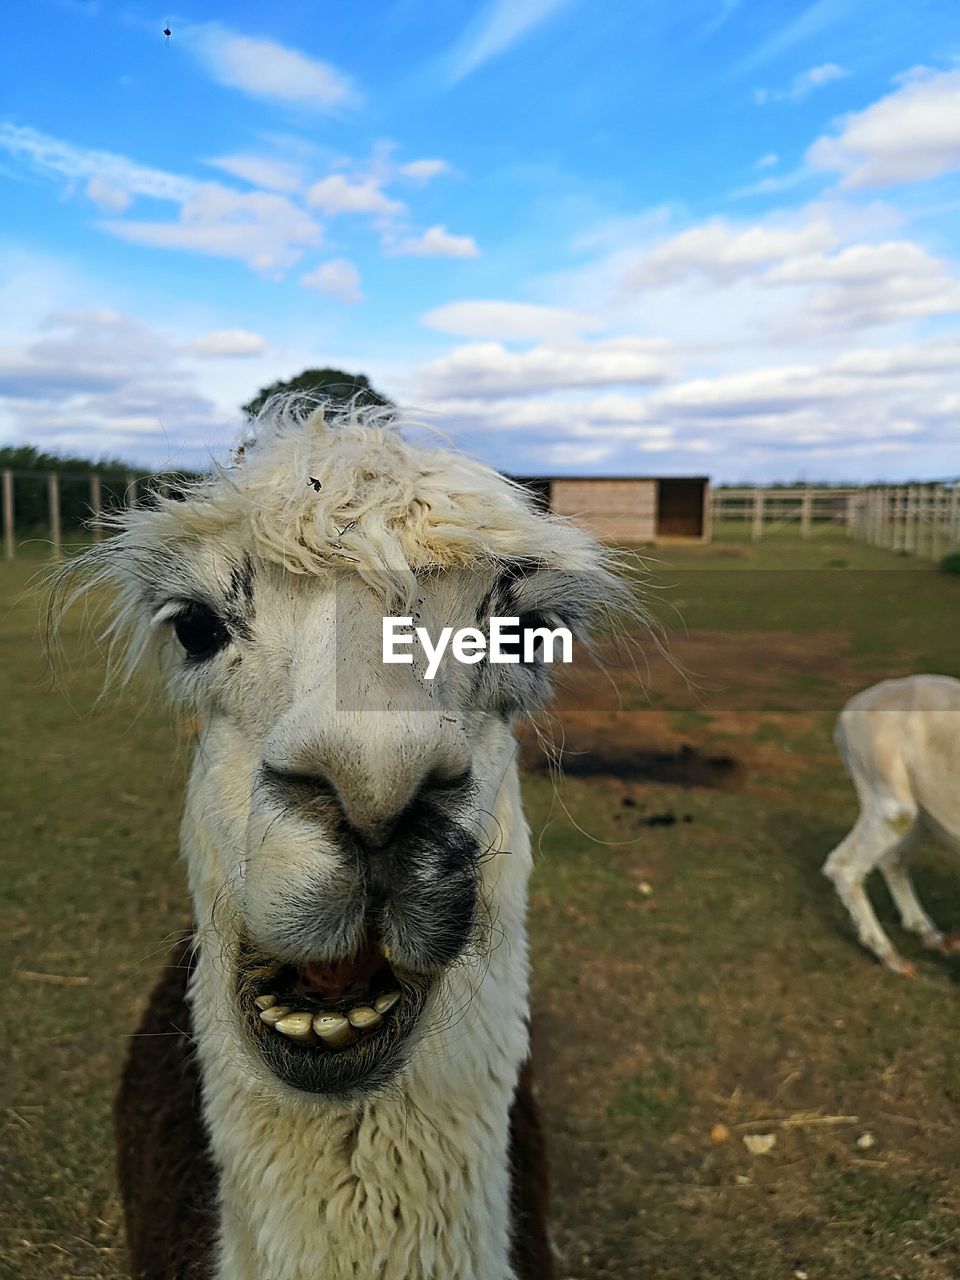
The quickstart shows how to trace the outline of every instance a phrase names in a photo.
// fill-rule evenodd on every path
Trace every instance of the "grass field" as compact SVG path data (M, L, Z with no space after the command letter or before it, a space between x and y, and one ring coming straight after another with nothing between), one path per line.
M860 951L819 865L855 816L854 799L830 741L836 711L851 692L887 675L928 670L960 675L960 584L919 563L819 532L815 539L659 549L657 609L699 694L653 653L646 688L624 669L619 704L583 688L565 688L559 709L572 753L561 793L526 748L526 806L542 847L532 892L536 1050L554 1167L556 1229L565 1280L896 1280L953 1280L960 1272L958 962L928 956L899 932L880 886L873 887L885 926L920 970L913 982L889 975ZM190 919L175 843L188 746L174 721L140 690L95 708L101 662L73 619L66 630L67 692L51 691L37 637L36 595L28 585L37 561L0 566L3 876L0 936L10 998L3 1045L4 1215L0 1275L35 1280L125 1276L112 1164L109 1105L126 1041L170 937ZM950 855L928 844L916 858L920 895L941 927L960 928L960 874ZM768 1155L751 1155L743 1138L774 1136Z

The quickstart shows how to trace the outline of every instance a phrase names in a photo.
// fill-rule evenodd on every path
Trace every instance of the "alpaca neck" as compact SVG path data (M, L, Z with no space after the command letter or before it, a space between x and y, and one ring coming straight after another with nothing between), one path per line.
M519 1068L527 1055L527 957L525 921L529 844L514 773L501 789L495 813L511 853L484 865L483 897L496 904L498 943L480 962L455 966L444 979L442 1013L428 1030L403 1074L390 1088L358 1104L335 1104L281 1090L255 1075L239 1047L230 987L214 946L202 948L190 993L204 1084L204 1112L221 1181L218 1280L514 1280L510 1262L508 1124ZM191 838L202 838L198 823Z

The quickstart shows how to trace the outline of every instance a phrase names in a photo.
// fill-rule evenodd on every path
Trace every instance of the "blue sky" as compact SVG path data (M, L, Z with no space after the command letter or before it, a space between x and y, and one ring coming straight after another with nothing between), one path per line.
M708 473L721 480L912 478L960 473L960 397L960 32L953 0L879 6L872 0L645 0L386 0L185 5L171 10L96 0L34 0L6 15L0 105L0 441L124 457L143 466L196 465L223 453L240 428L239 405L262 385L316 363L361 370L412 414L497 466L518 473Z

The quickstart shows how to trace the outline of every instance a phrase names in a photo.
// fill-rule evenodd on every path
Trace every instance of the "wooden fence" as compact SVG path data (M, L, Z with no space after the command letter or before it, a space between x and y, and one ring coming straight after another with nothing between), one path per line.
M0 503L2 510L4 557L9 560L17 555L18 536L44 536L54 557L62 555L65 525L79 531L93 521L92 539L99 542L101 531L95 522L108 506L137 505L141 480L148 478L133 472L88 472L30 471L5 468L0 472ZM64 484L69 488L68 498L64 494Z
M871 487L858 491L852 504L851 525L857 536L868 543L903 553L938 560L946 554L960 550L960 480L952 483L937 483Z
M828 526L850 527L857 496L861 491L854 488L744 488L711 488L711 516L714 527L737 522L749 526L750 536L755 541L785 528L794 529L804 538L809 538L817 528Z
M845 529L850 536L899 552L937 559L960 548L960 480L952 482L890 486L819 488L711 488L709 502L709 524L722 539L725 525L739 524L748 529L750 538L756 541L784 530L795 531L804 539L831 527ZM168 491L168 481L176 491L176 477L153 476L132 472L49 472L2 470L0 474L4 553L7 560L16 556L18 532L36 536L42 528L54 557L62 555L64 524L79 531L92 522L94 541L102 535L95 521L108 507L135 506L143 499L145 481L159 482L160 492ZM18 485L30 484L29 503L18 501ZM45 501L41 502L37 486L46 487ZM64 483L70 488L69 500L64 500Z
M715 527L739 523L749 528L749 536L756 541L785 529L794 529L805 539L829 527L845 528L852 537L902 553L938 560L945 554L960 549L960 481L940 483L872 486L861 488L716 488L711 491L711 515Z

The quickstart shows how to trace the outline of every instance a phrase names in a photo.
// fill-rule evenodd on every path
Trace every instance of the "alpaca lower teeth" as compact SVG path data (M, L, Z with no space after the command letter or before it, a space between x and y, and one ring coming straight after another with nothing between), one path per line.
M338 1014L325 1012L314 1016L312 1025L315 1034L331 1048L340 1048L352 1044L357 1038L356 1033L345 1018Z
M350 1010L347 1014L347 1019L352 1026L360 1030L371 1030L379 1026L382 1021L382 1016L374 1008L367 1006L360 1006Z
M311 1014L304 1012L287 1013L275 1023L275 1030L293 1040L304 1042L314 1042L314 1036L312 1027L313 1019Z
M373 1006L377 1013L383 1015L390 1011L400 999L401 995L400 991L390 991L377 996L373 1003Z
M270 994L265 994L256 997L254 1003L261 1010L266 1010L277 1004L277 996Z
M279 1020L292 1012L290 1006L277 1005L275 1004L270 1007L261 1011L259 1016L264 1023L271 1026L276 1024Z

